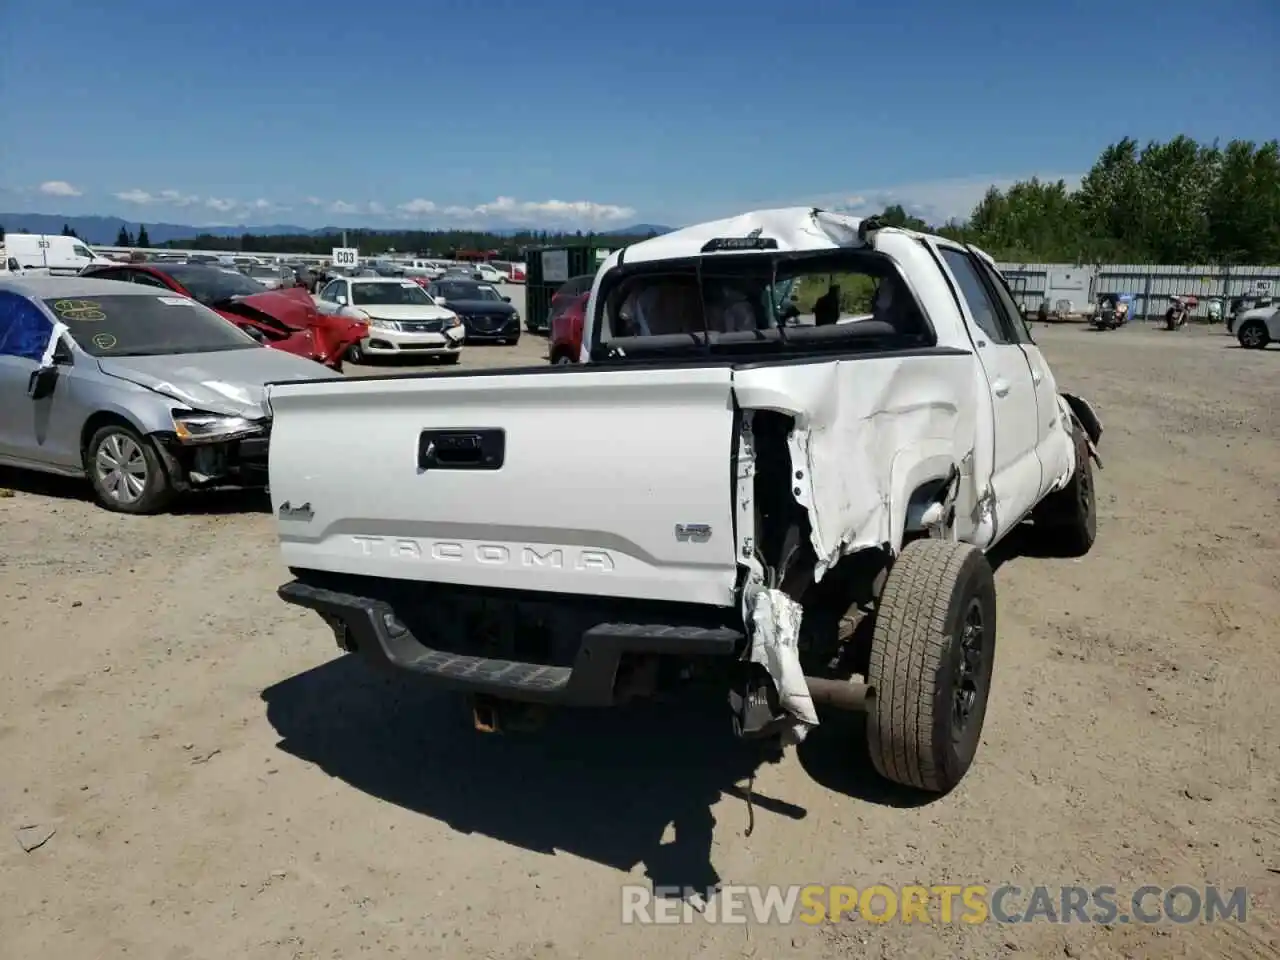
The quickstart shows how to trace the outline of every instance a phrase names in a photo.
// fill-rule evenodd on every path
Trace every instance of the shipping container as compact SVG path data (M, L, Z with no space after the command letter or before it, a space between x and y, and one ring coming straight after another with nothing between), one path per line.
M572 277L595 273L612 250L588 244L566 246L530 248L525 251L526 273L526 297L525 318L526 330L543 334L549 330L549 317L550 301L556 290Z

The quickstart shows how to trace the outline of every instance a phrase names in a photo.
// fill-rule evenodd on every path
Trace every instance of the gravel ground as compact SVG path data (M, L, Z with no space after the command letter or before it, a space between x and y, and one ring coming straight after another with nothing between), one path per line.
M90 506L78 484L0 473L0 589L0 953L7 957L312 958L413 956L458 958L999 957L1280 957L1280 644L1280 351L1244 352L1222 333L1190 329L1171 335L1143 325L1105 335L1070 326L1035 329L1063 386L1092 398L1105 422L1098 545L1083 561L1036 557L1019 539L997 552L1001 646L983 744L971 773L951 796L926 804L877 783L856 745L857 724L826 723L799 751L759 770L753 836L742 794L752 760L733 742L719 701L560 717L536 738L487 738L473 733L456 700L375 675L339 654L319 618L283 605L273 591L286 578L261 496L206 496L172 516L126 519ZM1248 923L1085 926L837 923L814 926L622 926L620 884L701 884L734 883L1114 884L1123 895L1146 883L1247 885L1252 896ZM540 361L546 341L527 335L517 348L467 348L464 366Z

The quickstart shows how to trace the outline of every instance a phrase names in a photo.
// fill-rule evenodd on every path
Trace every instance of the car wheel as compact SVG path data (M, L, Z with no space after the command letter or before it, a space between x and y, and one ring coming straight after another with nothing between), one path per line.
M574 361L570 355L566 353L561 353L554 359L553 363L557 365L572 365Z
M1095 542L1097 521L1095 483L1087 440L1082 430L1077 426L1074 431L1076 458L1076 469L1065 487L1051 494L1033 511L1032 518L1038 536L1045 547L1062 556L1079 557L1087 554Z
M969 544L939 539L920 539L908 543L889 569L876 609L867 680L875 692L867 717L867 742L873 766L883 777L898 784L937 793L949 792L963 777L975 757L984 722L995 652L996 630L996 597L992 568L981 550Z
M445 364L456 364L459 362L461 354L457 352L441 355L441 362Z
M364 362L365 357L361 343L355 343L350 346L346 352L345 357L346 361L351 363L358 364Z
M160 512L172 500L173 490L158 453L153 444L129 427L112 423L97 430L90 439L84 451L84 466L98 503L110 511L133 514L146 514Z
M1249 349L1261 349L1266 347L1269 342L1268 330L1263 322L1258 320L1251 320L1240 327L1238 334L1238 340L1242 347Z

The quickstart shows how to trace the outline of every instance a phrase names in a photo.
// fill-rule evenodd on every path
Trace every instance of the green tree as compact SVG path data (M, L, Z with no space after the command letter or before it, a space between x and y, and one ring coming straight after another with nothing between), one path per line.
M71 237L77 237L77 232L68 225L69 224L64 223L61 233L62 236Z
M1259 147L1249 141L1231 141L1223 151L1217 177L1206 201L1209 249L1223 262L1250 263L1257 264L1274 262L1280 258L1280 145L1274 140Z
M880 216L885 225L919 231L926 231L930 228L925 221L908 213L901 204L887 206Z
M133 239L126 227L123 223L119 229L116 240L115 245L121 247L129 247L133 246Z
M140 224L139 227L135 246L143 248L147 248L151 246L149 238L144 224Z

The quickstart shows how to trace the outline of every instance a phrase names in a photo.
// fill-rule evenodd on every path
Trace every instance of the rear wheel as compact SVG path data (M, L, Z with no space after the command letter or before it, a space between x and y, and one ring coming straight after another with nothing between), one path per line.
M109 511L133 514L159 513L172 500L173 490L157 451L152 443L127 426L113 424L97 429L84 450L84 466L98 503Z
M1076 468L1070 480L1064 488L1049 495L1033 512L1032 517L1038 537L1056 553L1073 557L1084 556L1092 547L1096 538L1096 496L1092 466L1087 439L1079 426L1074 429Z
M867 721L868 748L873 765L883 777L900 784L939 793L948 792L964 777L976 754L984 721L993 667L996 636L996 597L992 570L984 554L972 545L948 540L922 539L907 544L889 570L878 604L866 682L875 690Z
M1269 333L1264 323L1259 320L1251 320L1241 326L1237 336L1241 346L1250 349L1261 349L1266 347L1269 342Z

